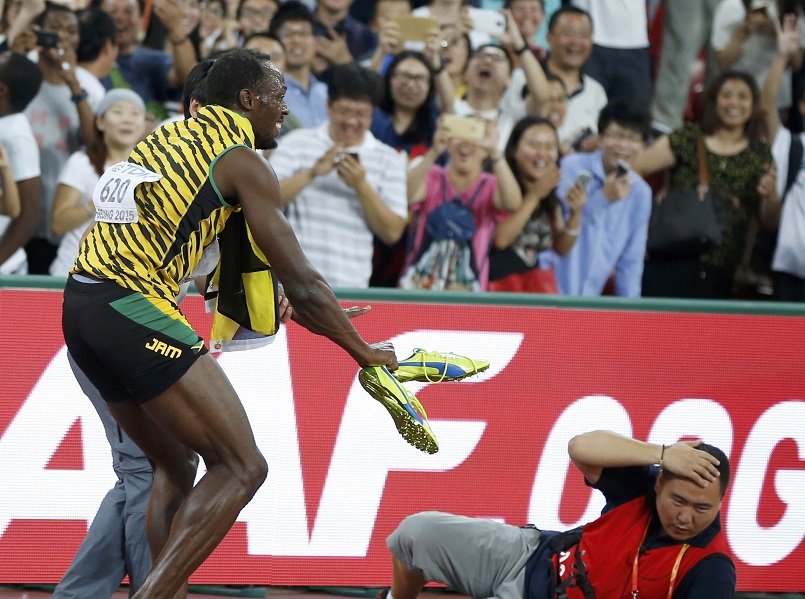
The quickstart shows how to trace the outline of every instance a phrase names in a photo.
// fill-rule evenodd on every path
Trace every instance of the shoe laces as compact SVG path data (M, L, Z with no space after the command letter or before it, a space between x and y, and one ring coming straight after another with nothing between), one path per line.
M473 359L469 357L460 355L450 352L446 353L438 352L428 352L422 351L422 366L425 377L428 382L437 383L444 381L447 377L447 373L450 357L457 358L469 361L472 366L473 371L471 374L478 372L478 369ZM431 379L426 366L426 356L437 356L443 359L444 368L442 370L441 374L435 378Z

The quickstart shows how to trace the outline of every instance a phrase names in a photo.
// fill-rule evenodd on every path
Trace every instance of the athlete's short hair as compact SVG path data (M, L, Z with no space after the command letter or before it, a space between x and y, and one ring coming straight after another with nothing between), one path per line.
M269 77L267 65L270 60L270 56L264 53L247 49L236 49L225 53L216 59L209 69L200 92L206 94L206 103L229 107L237 104L240 92L245 89L255 90Z

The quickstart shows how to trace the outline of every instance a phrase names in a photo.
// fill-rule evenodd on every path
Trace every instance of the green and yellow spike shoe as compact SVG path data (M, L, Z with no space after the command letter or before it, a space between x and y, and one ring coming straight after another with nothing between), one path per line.
M481 372L489 368L489 361L477 360L451 353L428 352L422 349L417 348L409 358L399 362L399 367L392 375L400 382L417 381L435 383L447 381L457 381Z
M384 365L360 369L359 381L365 390L388 410L392 417L399 433L407 442L423 452L433 454L438 451L438 442L429 425L426 412L416 397L402 386L392 375Z

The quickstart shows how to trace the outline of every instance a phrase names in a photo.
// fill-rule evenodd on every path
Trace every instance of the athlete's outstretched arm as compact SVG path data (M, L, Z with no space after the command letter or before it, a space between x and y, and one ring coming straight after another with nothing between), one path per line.
M397 364L393 349L389 343L369 345L360 336L344 313L329 285L305 256L292 229L282 213L280 190L276 175L265 160L247 148L236 148L229 151L217 161L213 173L214 181L224 197L237 197L256 243L264 253L284 287L285 293L293 306L294 320L312 332L327 337L347 351L360 366L385 365L396 370Z
M632 466L648 466L661 463L663 467L673 473L694 480L697 484L704 486L718 479L717 459L708 453L694 449L702 441L682 441L666 446L648 443L609 431L599 430L578 435L569 442L568 451L572 461L590 483L597 483L604 468Z

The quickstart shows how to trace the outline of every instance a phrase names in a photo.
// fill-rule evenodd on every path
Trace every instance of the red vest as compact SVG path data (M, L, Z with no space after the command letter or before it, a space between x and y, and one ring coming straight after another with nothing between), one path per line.
M552 559L557 578L557 586L578 573L577 559L583 562L587 579L599 599L631 598L633 562L651 514L651 508L647 497L640 497L615 508L584 527L580 542L566 551L555 554ZM638 563L638 579L639 599L666 599L671 581L671 572L683 546L681 543L665 547L649 549L640 555ZM674 583L675 589L690 569L703 558L714 553L728 554L727 542L720 531L715 538L704 548L690 546L683 556ZM568 599L583 599L585 596L576 579L576 583L565 588Z

